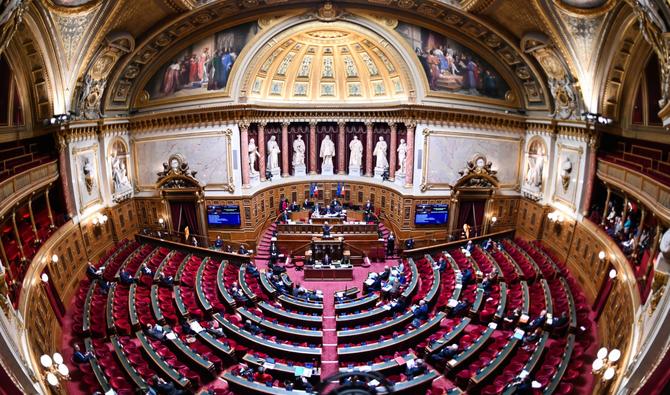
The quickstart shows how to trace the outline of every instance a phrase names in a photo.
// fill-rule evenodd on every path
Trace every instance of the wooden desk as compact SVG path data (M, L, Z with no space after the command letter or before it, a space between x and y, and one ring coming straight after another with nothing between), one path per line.
M342 224L345 222L346 218L343 216L336 217L318 216L314 216L314 214L311 218L311 223L313 224L322 225L326 222L328 222L330 226L331 225L338 224Z
M118 360L119 361L129 377L130 377L135 387L140 389L143 391L148 391L148 385L146 381L140 376L136 370L130 363L121 345L117 336L111 336L110 341L112 345Z
M156 352L144 333L141 331L137 331L136 336L139 340L146 354L156 367L161 371L181 388L186 388L190 385L190 381L162 359Z
M229 383L231 389L234 389L238 393L256 394L279 395L307 395L307 392L300 390L293 389L292 391L289 391L284 388L269 386L256 381L248 381L246 378L235 375L230 372L225 372L222 378Z
M571 356L574 349L575 339L575 335L571 333L568 337L568 342L557 371L552 378L549 384L544 388L543 394L553 394L557 389L564 374L567 369L570 362Z
M294 310L302 311L321 314L323 311L323 302L312 302L299 299L293 297L288 295L281 295L277 298L284 307L288 307Z
M104 394L112 388L104 372L98 362L97 358L90 358L89 363L94 374ZM95 350L94 350L91 338L87 337L84 342L85 346L86 352L95 355Z
M312 326L321 327L322 325L322 317L319 315L313 315L301 314L287 311L263 301L260 301L257 305L265 314L282 319L284 321L304 326L314 327Z
M488 328L484 332L474 343L457 355L446 364L446 370L451 370L455 369L463 363L473 356L482 349L492 335L496 328L496 324L489 324Z
M275 362L273 367L266 369L274 373L284 379L290 379L292 382L295 378L296 367L302 367L308 369L302 365L298 366L285 364L286 363ZM255 367L264 366L266 359L258 357L248 352L243 358L244 362ZM312 369L312 376L308 380L314 384L318 383L320 380L321 369L316 367Z
M371 293L367 295L356 299L355 299L335 304L335 310L336 314L340 314L346 312L354 310L364 309L375 305L379 300L379 294L375 293Z
M461 322L453 328L447 333L435 341L428 344L425 349L426 353L429 354L435 353L448 344L452 342L455 338L459 336L466 327L470 324L471 320L469 317L466 317L461 320Z
M306 223L309 221L310 215L310 211L308 210L302 210L300 211L290 212L289 217L290 220L297 222L302 222Z
M353 280L353 266L347 266L338 267L328 266L323 266L319 268L311 265L306 265L304 268L304 281L315 280L333 280L331 281Z
M266 318L264 319L254 314L244 307L239 307L237 310L244 320L248 319L268 331L281 336L282 338L301 341L314 342L321 342L324 333L320 330L314 330L291 327L274 322Z
M390 320L364 327L359 328L338 330L337 332L338 340L342 340L344 342L350 342L357 341L369 338L378 337L398 328L403 328L409 324L413 319L413 312L410 310L401 315Z
M236 308L236 302L232 295L228 291L225 285L224 278L225 267L229 264L226 260L219 266L217 273L217 284L219 293L223 298L227 305L232 308Z
M489 377L493 375L499 368L505 364L507 359L516 348L519 343L518 339L511 337L503 348L496 355L494 359L490 360L488 364L476 371L475 375L470 380L469 390L482 384Z
M430 386L434 379L435 379L441 375L433 370L431 370L421 375L415 376L412 380L408 380L403 382L397 382L393 387L393 394L412 394L425 393L425 389Z
M348 372L355 372L362 371L360 372L371 371L378 372L383 374L386 376L405 369L405 364L398 365L395 359L389 359L388 361L371 364L350 366L346 367L340 367L339 370L341 373ZM402 357L406 361L416 359L417 357L415 354L410 352Z

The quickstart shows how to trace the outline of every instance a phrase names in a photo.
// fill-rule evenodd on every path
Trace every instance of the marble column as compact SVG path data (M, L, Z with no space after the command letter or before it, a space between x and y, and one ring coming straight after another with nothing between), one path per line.
M58 161L59 169L59 174L62 185L65 205L66 207L68 217L71 218L76 214L76 208L70 186L70 180L73 179L70 174L68 163L68 144L65 135L65 130L60 130L58 138L59 162Z
M241 123L239 126L240 130L240 157L241 161L242 181L242 188L250 188L250 167L248 155L248 144L249 136L248 132L249 124L245 124Z
M309 175L317 175L317 142L316 131L317 121L310 121L309 152Z
M597 145L597 141L594 137L589 144L589 148L588 152L589 156L586 184L585 185L581 207L581 214L584 216L588 216L590 208L592 197L593 190L596 179L597 161L596 162Z
M365 175L369 177L373 177L373 144L374 146L373 137L373 122L366 122L367 133L366 136L366 145L365 149L366 153L365 165Z
M266 175L265 177L266 169L266 147L264 129L266 125L265 121L258 124L258 138L257 145L259 152L260 157L258 161L259 165L260 181L266 181Z
M282 177L287 177L290 175L289 164L289 151L288 132L289 122L283 122L282 125L282 149L281 147L282 153Z
M645 208L646 207L641 207L641 214L640 221L638 227L637 232L634 238L634 246L638 246L640 239L642 231L643 231L644 225L646 218L647 212Z
M414 158L414 154L415 150L414 147L416 122L410 122L406 124L407 132L407 142L406 140L407 146L406 169L405 173L406 187L413 187Z
M22 242L18 228L16 221L16 212L12 212L12 223L18 248L20 253L21 259L21 261L25 262L27 260L24 252Z
M390 148L389 163L389 177L390 181L395 181L395 175L397 164L397 124L394 122L389 125L390 127L390 145L389 150Z
M48 217L50 221L50 228L54 229L56 227L54 221L50 200L49 193L51 185L49 185L45 192L45 196L46 202L47 207Z
M345 128L346 122L342 121L339 121L338 124L339 131L338 136L338 153L337 151L338 159L337 161L338 165L338 169L337 174L343 175L347 173L345 167L346 165L345 160L346 155L346 143Z

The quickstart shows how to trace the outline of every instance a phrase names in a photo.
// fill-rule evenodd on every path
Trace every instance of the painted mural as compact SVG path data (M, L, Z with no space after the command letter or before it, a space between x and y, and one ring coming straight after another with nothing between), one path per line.
M219 32L199 42L192 45L179 53L159 69L150 80L145 88L152 99L170 98L195 95L225 89L230 79L230 74L237 57L246 44L258 32L257 22L252 22Z
M507 92L510 88L497 71L488 63L470 49L440 34L424 28L405 23L399 23L396 30L413 48L423 68L431 90L500 99L504 99Z

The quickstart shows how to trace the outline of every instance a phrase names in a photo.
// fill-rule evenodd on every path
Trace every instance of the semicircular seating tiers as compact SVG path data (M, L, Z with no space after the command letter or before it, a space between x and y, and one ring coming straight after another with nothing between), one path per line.
M122 240L98 261L102 277L82 279L70 313L70 344L78 344L96 357L79 366L69 389L88 393L97 390L128 394L147 390L156 375L179 388L195 392L208 388L214 393L304 393L335 372L372 371L384 375L397 393L467 393L495 394L514 392L508 384L524 370L542 387L537 393L573 394L591 392L589 360L597 343L590 307L563 263L550 256L540 243L504 238L495 251L476 246L469 252L455 247L438 253L385 261L405 278L398 294L408 302L400 308L382 291L361 292L362 284L339 291L308 293L319 297L304 298L292 290L297 273L291 267L284 275L274 277L264 258L240 265L161 246ZM545 310L552 318L567 317L566 324L558 328L548 320L535 331L527 328ZM426 369L410 375L406 362L420 358L427 362ZM416 317L412 308L423 300L428 307L428 315ZM493 271L499 275L486 290L482 283ZM167 334L162 338L146 328L160 325ZM301 375L305 378L303 386L285 387ZM448 356L443 352L456 343L459 348ZM522 318L516 323L512 318L516 312ZM121 280L132 275L134 282ZM271 234L276 224L264 231Z

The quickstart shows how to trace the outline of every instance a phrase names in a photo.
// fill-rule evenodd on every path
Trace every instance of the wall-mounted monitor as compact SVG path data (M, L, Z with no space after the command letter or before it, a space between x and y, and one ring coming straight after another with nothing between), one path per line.
M211 205L207 207L208 225L214 227L236 227L241 225L241 220L240 209L238 205Z
M416 205L415 214L415 225L443 225L448 223L449 206L446 204L420 204Z

